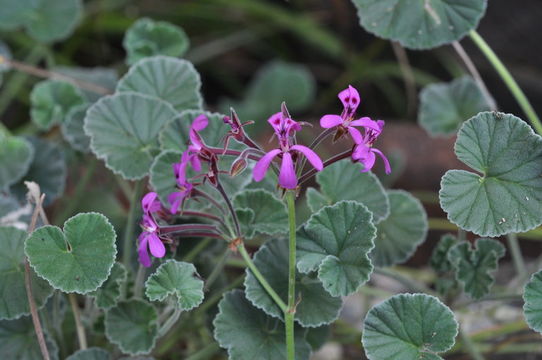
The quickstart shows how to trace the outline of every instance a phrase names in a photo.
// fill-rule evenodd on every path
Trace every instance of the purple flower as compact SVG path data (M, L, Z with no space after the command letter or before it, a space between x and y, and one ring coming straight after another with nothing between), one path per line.
M384 163L386 175L387 174L391 173L391 168L387 157L379 150L372 146L382 131L385 124L383 120L375 121L371 120L371 123L365 128L365 132L360 143L357 144L354 149L352 155L352 159L359 162L364 165L363 173L371 170L375 163L377 154L381 157Z
M188 158L190 162L193 169L197 172L201 171L201 162L198 155L207 147L201 138L198 132L204 130L208 125L208 119L205 115L201 114L194 120L189 131L189 136L191 144L188 147Z
M187 181L186 174L187 167L190 161L189 151L182 152L181 161L172 165L176 180L177 186L179 190L172 193L168 195L168 201L170 204L170 211L172 214L176 214L186 198L190 195L191 190L193 189L193 185Z
M355 113L360 103L360 97L358 91L353 87L349 85L349 87L337 94L343 105L343 111L340 116L328 114L323 116L320 120L321 127L326 128L330 128L337 127L337 132L334 139L337 140L343 136L347 131L357 145L363 141L363 137L359 130L354 127L358 127L371 128L376 131L378 130L374 121L373 121L368 117L364 117L354 120Z
M298 183L294 165L298 155L303 154L315 168L319 171L323 169L323 163L316 153L307 147L300 145L291 145L290 138L297 131L301 130L301 125L290 118L284 105L283 111L272 115L268 120L269 124L272 126L279 141L280 148L274 149L265 154L256 164L253 171L253 179L258 182L263 179L273 159L278 156L282 158L281 168L279 174L279 183L281 187L288 189L295 189Z
M143 197L141 202L143 211L143 218L140 224L143 230L138 239L139 241L138 251L140 263L147 268L151 265L151 261L148 252L150 249L151 254L156 257L163 257L165 254L165 247L158 235L159 233L159 227L153 218L152 213L160 210L161 206L159 201L155 192L149 192Z
M149 192L143 197L141 202L142 204L142 208L145 214L149 214L153 212L159 211L161 209L161 205L156 192Z

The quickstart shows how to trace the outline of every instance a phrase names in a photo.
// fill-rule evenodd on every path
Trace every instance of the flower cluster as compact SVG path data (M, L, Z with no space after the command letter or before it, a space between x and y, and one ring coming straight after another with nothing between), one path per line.
M200 133L208 127L209 119L203 114L195 118L189 130L189 145L182 154L179 162L172 164L176 185L176 190L167 196L170 216L162 210L156 192L147 193L142 200L143 216L141 224L143 230L139 238L138 252L141 265L148 267L151 263L149 253L155 257L163 257L165 253L164 243L173 242L168 235L175 234L194 237L213 237L233 241L242 236L235 212L227 194L221 184L220 174L239 175L248 165L249 160L256 161L252 173L253 179L257 182L262 181L271 167L277 175L279 187L285 190L296 190L300 184L322 169L340 158L351 157L352 161L361 163L363 167L362 172L370 171L376 163L376 154L383 160L386 173L390 173L391 169L388 160L381 151L373 147L384 126L384 120L375 121L367 117L354 118L360 102L359 92L351 86L337 95L344 106L341 115L324 115L320 120L321 127L325 129L310 146L298 144L296 134L302 130L304 123L295 121L290 115L284 103L280 112L273 114L267 121L273 129L277 144L276 148L266 152L246 135L244 127L252 122L241 123L236 113L232 110L231 115L222 119L231 128L224 136L224 145L221 149L209 146L204 142ZM352 149L343 156L323 162L314 150L318 143L334 132L334 142L349 134L352 141ZM155 219L157 215L164 223L175 219L175 215L186 215L211 221L213 224L160 225ZM198 200L203 199L221 213L217 216L210 212L184 211L185 203L188 199ZM235 156L230 171L219 170L219 159L223 156ZM245 146L242 151L228 149L231 138ZM208 194L200 185L207 182L216 190L216 194ZM235 225L235 230L229 226L230 222L223 219L229 212L230 219ZM303 172L306 159L314 168ZM189 168L194 175L189 177Z

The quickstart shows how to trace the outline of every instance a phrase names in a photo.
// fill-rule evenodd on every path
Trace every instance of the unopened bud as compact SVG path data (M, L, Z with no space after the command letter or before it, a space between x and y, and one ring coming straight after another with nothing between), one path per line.
M247 162L246 160L242 158L237 158L233 163L230 170L230 174L233 178L234 177L241 173L247 166Z

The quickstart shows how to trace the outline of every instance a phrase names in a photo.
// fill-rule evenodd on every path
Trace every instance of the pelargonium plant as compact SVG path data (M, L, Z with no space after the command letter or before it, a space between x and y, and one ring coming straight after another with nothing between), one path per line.
M0 96L0 113L16 114L27 105L10 107L29 75L44 79L32 86L28 99L31 124L0 126L0 336L0 359L45 360L181 359L300 360L331 358L330 351L338 351L336 358L399 359L403 360L472 358L477 360L514 353L514 358L537 356L542 325L542 275L538 261L526 262L520 240L539 239L542 216L542 124L522 90L491 48L475 30L487 7L486 0L453 1L353 0L351 6L365 31L390 41L397 64L375 62L387 44L379 40L363 56L313 19L286 3L281 7L264 0L199 1L176 4L184 15L209 20L198 40L217 36L224 18L256 17L257 37L242 31L190 49L189 37L179 25L141 17L127 29L122 44L126 52L123 65L93 69L54 65L56 60L68 64L75 48L90 41L87 32L120 16L123 24L133 9L89 23L80 0L36 0L26 5L6 0L0 7L0 59L0 72L6 73ZM386 145L395 122L365 105L378 102L381 94L364 90L371 80L397 101L394 81L398 73L405 81L410 106L420 84L418 123L439 146L454 143L453 152L464 168L443 173L438 194L391 189L406 165L404 153ZM214 62L234 47L255 45L258 55L267 36L283 36L280 24L310 48L318 48L346 68L336 69L337 77L324 66L313 72L303 65L272 61L256 73L242 100L223 99L204 103L201 78L193 63ZM501 76L530 123L501 111L460 41L467 35ZM426 50L449 44L461 62L446 56L446 67L470 72L450 82L426 84L434 77L410 64L408 50ZM205 78L235 89L218 64ZM413 156L419 164L433 159L426 148ZM63 47L49 45L69 38L79 21L86 21ZM437 202L448 218L433 217ZM95 15L101 6L88 2L88 14ZM266 30L262 18L266 15L277 24ZM317 82L322 101L313 101ZM26 51L26 61L15 59Z

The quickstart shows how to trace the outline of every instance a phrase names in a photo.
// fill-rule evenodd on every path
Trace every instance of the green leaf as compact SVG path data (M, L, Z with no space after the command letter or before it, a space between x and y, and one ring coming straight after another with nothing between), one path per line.
M312 104L316 90L315 80L308 68L302 65L287 63L280 61L274 61L267 64L258 71L249 86L243 101L223 100L220 107L225 113L230 107L234 107L239 116L243 121L252 120L256 121L254 128L261 129L267 125L265 120L272 114L277 112L280 107L282 102L286 102L290 112L299 112L305 110ZM249 131L253 130L249 127Z
M96 298L95 299L97 307L101 309L108 309L116 305L120 298L121 294L121 289L127 278L127 272L124 266L120 262L115 262L112 268L109 276L105 282L96 290L90 295Z
M14 320L8 321L6 320L0 321L0 359L12 360L29 360L42 359L42 356L37 338L35 332L31 317L29 316ZM50 356L50 360L59 360L58 348L54 339L45 332L45 341Z
M456 279L464 285L465 292L475 299L479 299L488 293L494 281L494 279L491 273L497 270L499 259L505 255L505 247L499 242L495 240L486 238L477 239L475 245L476 249L472 250L469 242L463 242L456 245L451 248L448 253L448 260L453 264L455 271Z
M91 148L98 158L105 160L106 166L114 172L129 180L141 179L147 174L158 149L158 134L164 125L176 116L175 110L167 103L155 98L135 93L124 93L102 98L88 109L84 127L85 133L91 137Z
M31 116L33 123L43 130L49 130L53 125L58 125L64 122L67 115L71 109L85 103L84 97L80 90L74 85L67 82L55 80L47 80L39 83L34 87L30 95L31 107Z
M420 1L398 0L352 0L357 8L361 26L367 31L385 39L397 41L407 48L416 49L428 49L459 40L471 30L475 29L485 12L487 0L428 0Z
M204 283L200 278L194 265L189 263L172 260L168 260L159 266L155 273L150 276L145 283L145 295L152 301L164 301L169 296L176 296L178 308L186 312L200 305L204 297L203 291Z
M234 290L225 294L218 305L219 311L213 322L214 328L214 336L221 347L228 349L229 359L244 360L258 359L263 360L282 360L286 358L286 348L284 324L278 319L271 318L253 306L244 296L242 291ZM304 331L300 328L296 328L294 332L295 350L295 359L300 360L308 360L310 353L310 347L304 337Z
M24 242L28 235L25 231L12 227L0 227L0 279L0 297L2 300L0 303L0 319L14 319L18 318L22 315L28 315L30 312L25 285L24 254ZM38 308L43 307L53 291L47 282L36 276L35 272L31 270L31 280L33 296Z
M83 104L73 108L70 110L61 126L62 135L74 149L86 153L90 152L90 138L84 133L84 121L89 105L87 104Z
M158 98L169 103L178 111L193 109L201 109L202 105L202 96L200 92L201 82L199 74L191 63L187 61L164 56L154 56L156 57L146 58L141 60L131 67L127 74L119 81L117 88L117 92L136 92Z
M142 18L133 23L131 27L126 32L123 45L127 53L127 62L130 66L143 58L158 55L165 55L175 57L180 57L185 54L189 47L189 39L183 29L170 23L162 21L157 21L147 18Z
M373 219L376 224L386 218L389 214L390 208L389 202L384 189L377 177L371 172L361 173L362 165L358 164L353 164L349 161L340 161L328 167L316 175L316 180L320 187L321 194L316 194L312 190L308 201L312 211L315 212L321 208L311 206L317 206L326 198L325 205L331 205L343 200L351 200L363 203L373 214Z
M425 211L420 201L407 192L398 190L391 190L387 192L389 198L391 211L389 216L377 225L377 236L375 240L375 247L371 254L371 259L376 266L383 267L402 263L409 259L413 254L418 246L425 241L428 229L427 216Z
M351 201L342 201L334 205L325 207L311 216L302 229L298 231L297 248L297 267L300 272L307 273L318 270L318 277L327 291L334 296L346 296L356 291L368 280L373 268L371 261L368 256L369 252L373 249L376 229L372 222L372 215L364 205Z
M540 136L533 133L532 129L520 119L510 114L483 112L467 121L460 130L455 145L455 153L461 161L482 175L462 170L449 170L442 179L439 196L441 206L447 214L450 221L462 228L482 236L494 237L513 232L524 232L539 226L542 222L542 140Z
M52 68L54 72L81 81L98 85L113 92L116 87L118 80L118 74L116 70L112 68L96 67L91 68L67 66L56 66ZM82 92L90 103L96 102L104 94L99 94L93 91L81 89ZM61 80L63 78L57 77Z
M105 216L97 213L81 213L67 220L64 224L64 233L56 226L44 226L34 231L25 243L25 251L31 265L39 276L45 279L55 288L65 292L76 292L82 294L95 290L108 278L116 256L115 231Z
M296 273L296 299L301 299L296 308L295 319L302 327L318 327L332 322L338 318L342 304L342 300L331 296L323 287L314 274L307 274ZM287 303L288 291L288 267L284 265L288 263L288 241L281 239L275 239L268 242L257 251L253 259L256 266L272 287L283 300ZM245 296L252 304L270 316L282 319L284 314L248 268L245 280Z
M19 181L27 172L34 156L34 150L31 144L23 138L15 137L4 137L0 133L0 190L3 190Z
M39 184L41 192L46 194L44 205L49 205L64 193L67 169L64 154L62 149L58 144L39 138L32 137L28 139L34 149L34 158L27 172L21 181L11 187L10 191L20 199L20 201L24 201L28 190L23 181L32 181Z
M91 347L91 348L80 350L66 358L66 360L111 360L112 358L110 354L106 350L99 348L95 347Z
M307 341L310 345L313 351L317 351L327 342L331 334L331 325L325 325L315 328L311 328L307 329L307 333L306 338Z
M199 132L200 136L208 146L224 148L223 140L224 136L230 128L223 120L224 115L219 113L215 113L199 110L187 110L180 113L179 116L165 126L159 134L159 141L162 150L174 150L180 152L186 150L190 142L189 133L191 125L195 118L201 115L205 115L209 121L207 128ZM235 141L230 141L230 145L236 143Z
M82 0L36 0L34 2L31 14L25 18L25 26L30 36L38 41L47 43L65 39L72 33L76 25L82 17Z
M13 30L18 27L24 24L26 18L30 16L32 9L35 5L36 0L22 0L18 1L8 0L0 0L0 7L2 10L0 13L0 29L7 30Z
M270 235L285 233L288 231L288 214L285 204L271 193L265 190L245 190L235 196L233 200L234 207L239 210L248 210L252 211L253 217L242 221L241 225L248 229L248 233L260 233Z
M525 318L529 327L535 331L541 333L542 331L542 270L533 274L528 282L525 286L523 296L524 302L523 310Z
M105 314L105 332L108 339L111 343L118 345L122 352L130 355L147 354L153 349L158 335L157 312L153 306L144 301L135 299L119 302L116 306L108 310Z
M400 294L389 298L372 308L366 316L362 333L362 341L368 360L393 359L398 358L402 360L443 359L436 354L449 350L453 346L458 330L458 324L454 317L453 312L436 297L423 294Z
M452 263L448 260L447 256L449 251L452 247L458 243L457 239L454 235L450 234L446 234L442 236L437 244L434 248L430 260L430 265L436 272L440 274L445 273L452 270Z
M450 136L456 133L463 121L473 116L482 111L489 110L489 106L482 92L474 80L469 76L464 76L449 83L439 83L427 85L420 94L420 106L418 116L418 123L428 132L430 136Z
M0 194L0 225L6 225L2 222L7 221L12 221L17 219L2 219L7 215L21 208L21 206L14 196L10 195ZM29 207L28 212L25 211L26 215L32 211Z

